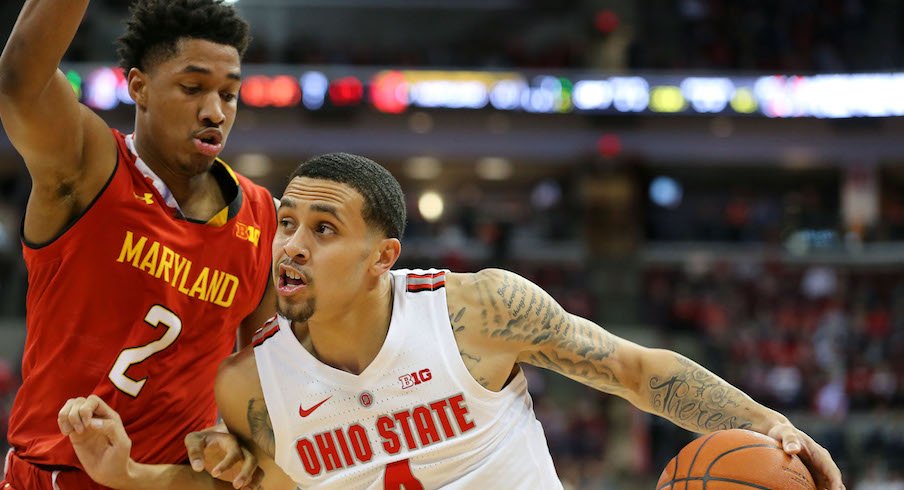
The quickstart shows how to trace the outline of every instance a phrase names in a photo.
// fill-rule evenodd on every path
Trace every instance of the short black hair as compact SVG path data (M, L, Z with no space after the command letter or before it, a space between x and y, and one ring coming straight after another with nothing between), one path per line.
M124 69L126 74L134 67L146 72L155 63L166 60L177 53L178 42L183 39L200 39L235 47L241 57L246 52L251 40L248 24L237 13L235 9L219 0L137 0L130 8L131 16L127 23L126 31L117 41L117 52L120 58L120 66Z
M366 223L379 229L389 238L401 239L404 233L406 222L406 210L404 194L399 183L387 169L370 159L362 156L345 153L331 153L313 157L298 166L289 179L304 177L328 180L349 185L362 195L364 199L362 214Z

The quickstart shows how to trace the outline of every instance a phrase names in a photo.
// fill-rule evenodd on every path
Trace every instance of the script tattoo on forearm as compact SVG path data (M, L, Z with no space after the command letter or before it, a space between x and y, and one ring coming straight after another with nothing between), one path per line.
M651 405L654 411L681 426L693 431L706 433L717 430L737 428L749 428L753 425L749 418L751 401L740 391L693 362L675 353L675 363L673 372L665 375L652 376L649 381Z
M485 332L491 336L520 341L526 341L539 348L530 354L527 361L531 364L555 371L599 389L611 392L623 388L611 367L605 364L616 349L616 344L611 335L590 322L570 315L541 288L513 274L504 273L499 279L496 291L486 295L489 301L483 306L494 312L496 317L508 317L507 321L500 320L487 324Z
M247 412L247 418L251 432L252 438L257 445L271 457L275 457L275 438L272 425L266 405L264 400L260 398L253 398L249 400Z

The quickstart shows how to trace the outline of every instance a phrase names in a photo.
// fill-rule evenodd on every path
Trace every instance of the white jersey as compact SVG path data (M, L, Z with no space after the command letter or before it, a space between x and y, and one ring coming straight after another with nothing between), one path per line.
M335 369L319 361L296 340L288 320L282 317L258 334L254 349L260 378L275 437L275 462L303 489L389 489L393 490L502 488L509 489L561 489L540 423L535 418L525 376L520 372L499 393L486 390L471 375L461 358L448 316L444 271L392 271L394 301L390 325L384 344L372 363L359 375Z

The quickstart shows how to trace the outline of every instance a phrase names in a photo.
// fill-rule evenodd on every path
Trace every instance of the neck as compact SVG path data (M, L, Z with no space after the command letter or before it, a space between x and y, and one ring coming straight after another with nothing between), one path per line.
M134 139L135 149L139 157L164 183L170 191L186 217L204 221L210 218L226 205L222 191L210 171L203 171L199 173L193 173L183 168L177 163L167 159L164 153L159 152L156 147L147 143L150 138L145 137L136 129Z
M375 287L368 290L363 298L355 299L352 307L335 316L327 317L316 314L304 324L293 322L292 327L296 337L310 352L322 362L335 368L357 375L364 371L376 357L383 345L389 330L393 305L393 291L391 275L387 273L380 277Z
M134 145L139 158L164 182L180 206L184 207L192 200L210 190L210 183L215 183L209 172L193 173L187 172L176 163L167 159L165 152L161 152L147 141L151 140L136 129L134 136Z

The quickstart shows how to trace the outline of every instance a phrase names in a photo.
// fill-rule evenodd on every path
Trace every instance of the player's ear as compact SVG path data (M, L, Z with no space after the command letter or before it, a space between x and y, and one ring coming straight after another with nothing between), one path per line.
M135 101L137 107L141 109L145 109L147 104L147 90L148 86L147 81L147 74L138 69L133 67L130 70L128 74L128 89L130 97Z
M401 250L401 245L399 240L395 238L384 238L378 242L376 259L373 263L371 267L376 275L380 275L392 269L394 265L399 257Z

